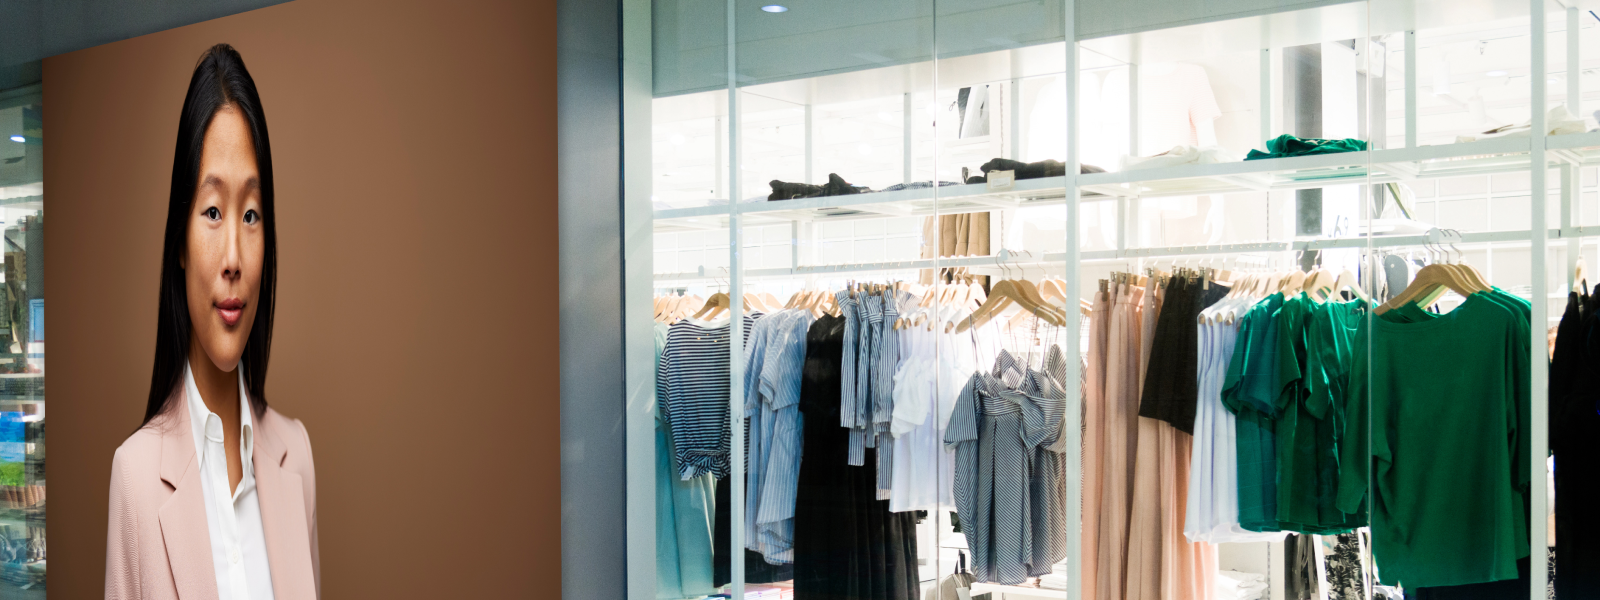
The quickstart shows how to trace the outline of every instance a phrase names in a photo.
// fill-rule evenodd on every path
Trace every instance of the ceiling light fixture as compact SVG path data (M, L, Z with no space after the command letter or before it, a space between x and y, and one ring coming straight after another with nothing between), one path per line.
M9 137L11 141L19 143L25 143L25 138L20 135L14 135Z
M1494 70L1484 73L1488 77L1499 77L1507 75L1507 71L1501 70Z
M787 7L780 5L767 5L762 7L761 6L761 10L771 13L781 13L786 12L789 10Z

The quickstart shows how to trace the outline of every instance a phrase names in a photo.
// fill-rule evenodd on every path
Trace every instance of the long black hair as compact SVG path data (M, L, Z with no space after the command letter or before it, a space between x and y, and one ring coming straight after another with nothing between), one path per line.
M273 172L266 119L255 84L239 53L228 44L217 44L205 52L194 69L180 116L163 245L155 359L144 425L163 412L184 374L192 325L188 311L185 274L179 259L185 254L192 202L197 188L205 135L216 113L230 104L242 114L251 132L258 175L262 216L265 229L265 250L257 312L243 352L244 378L253 413L261 417L267 406L265 387L272 332L276 270L276 249Z

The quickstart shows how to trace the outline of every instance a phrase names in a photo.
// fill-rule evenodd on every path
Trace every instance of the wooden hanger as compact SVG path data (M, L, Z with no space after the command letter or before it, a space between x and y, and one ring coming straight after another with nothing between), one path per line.
M1306 273L1297 269L1288 274L1280 284L1280 291L1282 291L1287 295L1291 295L1298 292L1303 288L1306 277Z
M1585 260L1581 255L1576 259L1573 281L1576 287L1573 291L1578 291L1587 295L1589 287L1586 276L1586 265Z
M1458 272L1448 265L1436 263L1423 267L1408 286L1385 303L1377 307L1374 312L1379 315L1414 301L1420 306L1431 305L1446 290L1454 291L1464 297L1469 296L1476 291L1470 284L1462 279Z
M1332 293L1336 293L1343 290L1348 289L1355 295L1364 301L1370 302L1371 298L1362 288L1355 274L1350 269L1345 269L1340 274L1334 284Z
M1333 273L1325 269L1318 268L1305 278L1301 291L1305 293L1315 302L1322 303L1333 293L1332 287L1337 278Z
M1057 326L1065 325L1065 319L1055 312L1054 307L1041 305L1033 299L1037 296L1037 289L1030 295L1014 280L1003 280L992 287L991 293L984 303L969 318L961 320L955 329L955 333L962 333L974 326L980 326L990 321L1003 307L1013 303L1019 304L1025 309L1033 312L1043 320Z
M691 316L691 318L709 320L714 318L723 311L731 308L731 299L726 293L718 292L709 298L700 311Z

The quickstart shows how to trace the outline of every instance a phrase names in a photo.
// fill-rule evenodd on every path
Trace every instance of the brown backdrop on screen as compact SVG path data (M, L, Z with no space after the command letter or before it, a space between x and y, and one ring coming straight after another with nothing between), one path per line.
M306 423L315 451L324 598L495 598L559 592L559 409L555 258L557 247L555 2L495 1L456 3L414 1L302 0L50 58L44 62L50 332L48 366L50 596L87 599L102 594L110 468L113 451L140 423L151 379L160 252L178 117L193 65L208 46L225 41L239 49L258 86L272 136L280 258L276 325L267 389L271 406Z

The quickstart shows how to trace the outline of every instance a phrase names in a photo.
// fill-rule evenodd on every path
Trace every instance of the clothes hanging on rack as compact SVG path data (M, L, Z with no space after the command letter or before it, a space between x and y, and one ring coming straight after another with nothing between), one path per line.
M1366 600L1365 583L1370 577L1370 573L1365 567L1361 554L1362 543L1357 537L1367 535L1362 531L1359 530L1332 536L1332 553L1325 552L1325 557L1329 595L1329 600ZM1326 545L1329 538L1324 538Z
M1081 456L1083 483L1082 492L1081 597L1087 600L1096 600L1100 582L1100 538L1113 524L1102 500L1107 470L1105 462L1107 406L1105 400L1106 362L1108 358L1109 323L1111 295L1104 291L1097 291L1094 296L1086 335L1088 346L1084 355L1082 394L1084 412ZM1115 579L1120 587L1120 575Z
M804 428L803 458L799 469L795 516L793 574L796 600L840 600L863 599L914 600L918 597L915 513L890 513L887 501L876 500L877 478L871 466L847 466L851 431L831 424L840 423L843 393L842 367L854 354L845 352L846 318L827 314L815 321L808 329L798 408L805 421L819 425Z
M1275 429L1277 445L1277 519L1281 529L1310 534L1337 534L1365 525L1367 516L1361 505L1347 514L1335 507L1339 467L1337 435L1344 425L1332 406L1345 407L1345 381L1355 335L1367 317L1367 304L1362 300L1317 302L1302 292L1285 301L1278 313L1280 338L1278 416Z
M1148 362L1150 337L1144 332L1153 331L1154 313L1159 310L1161 300L1155 296L1156 289L1145 289L1123 284L1110 287L1108 322L1105 345L1103 402L1098 437L1102 445L1093 452L1101 457L1100 523L1096 553L1097 571L1095 597L1103 599L1121 599L1127 587L1128 535L1132 507L1135 454L1138 442L1138 400L1144 369Z
M1236 417L1236 434L1239 525L1248 532L1279 532L1277 517L1277 461L1274 428L1278 393L1281 389L1274 361L1278 353L1278 322L1274 315L1283 304L1283 294L1274 293L1248 310L1240 319L1240 331L1228 369L1221 397L1224 404Z
M1368 492L1368 469L1371 464L1371 516L1374 554L1382 584L1403 583L1408 590L1492 583L1491 588L1527 575L1530 462L1530 304L1520 298L1495 289L1472 294L1447 314L1432 314L1411 303L1370 319L1372 329L1357 337L1350 381L1351 398L1370 398L1369 402L1348 402L1347 434L1342 447L1338 509L1353 513ZM1451 377L1424 376L1440 357L1450 357ZM1361 354L1370 346L1370 358Z
M807 331L815 319L809 310L787 309L768 314L753 325L745 351L745 412L748 434L745 548L760 552L770 564L792 563L793 516L802 439L802 421L797 406L799 397Z
M1317 581L1318 573L1315 553L1320 552L1310 535L1291 534L1285 538L1283 547L1285 555L1285 596L1290 600L1309 600L1316 599L1320 591Z
M1216 562L1215 547L1203 542L1192 542L1183 536L1195 407L1198 397L1198 331L1196 323L1201 311L1218 301L1230 290L1227 286L1181 276L1173 278L1167 286L1155 329L1137 417L1138 436L1135 457L1125 597L1131 600L1171 598L1206 598L1213 591ZM1187 421L1181 429L1173 423Z
M657 598L665 600L700 596L714 593L712 565L712 556L714 480L710 474L702 474L686 480L679 477L673 466L675 455L666 423L657 410L656 428L656 504ZM655 327L655 351L658 362L667 341L668 325L658 322Z
M1595 405L1600 377L1600 341L1595 335L1600 295L1585 295L1572 292L1559 325L1550 369L1549 394L1549 426L1551 451L1554 458L1555 514L1555 556L1560 575L1555 581L1556 596L1562 599L1600 592L1600 515L1588 507L1600 506L1600 427L1600 414Z
M1254 298L1243 297L1223 300L1207 310L1216 312L1200 324L1200 346L1198 371L1199 391L1184 534L1191 540L1215 543L1281 541L1285 534L1281 532L1254 532L1240 527L1239 494L1239 475L1236 416L1223 403L1222 390L1240 334L1240 320L1235 316L1248 310L1255 302Z
M707 321L690 318L678 321L669 328L666 344L659 360L656 381L660 413L668 422L680 478L687 479L709 473L720 479L728 476L731 438L729 409L731 320ZM760 313L754 313L743 316L741 331L745 342Z
M1066 556L1065 466L1061 459L1065 437L1062 427L1066 396L1062 382L1066 376L1065 356L1056 345L1045 353L1041 371L1019 362L1008 352L1002 352L991 371L973 374L958 398L944 441L956 452L954 495L962 529L973 558L972 572L978 581L1014 585L1044 574Z
M893 404L889 434L893 437L893 456L889 502L892 511L901 512L920 510L933 511L954 505L950 484L954 474L954 454L944 447L943 438L961 386L955 385L976 370L979 364L994 364L998 333L997 325L990 323L961 334L948 333L933 327L909 326L897 331L902 356L893 378ZM917 311L917 299L910 295L903 297L900 314ZM954 315L963 309L957 307L944 307L937 314Z

